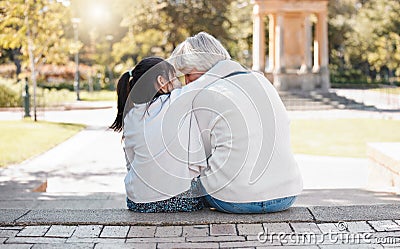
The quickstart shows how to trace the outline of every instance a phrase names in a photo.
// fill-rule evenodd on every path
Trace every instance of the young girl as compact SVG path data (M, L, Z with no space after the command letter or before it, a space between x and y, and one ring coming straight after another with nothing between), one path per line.
M110 128L118 132L123 131L124 150L127 163L126 165L128 172L125 178L125 184L127 196L127 205L130 210L143 213L154 212L166 212L195 211L203 208L203 200L197 192L197 184L193 179L199 175L201 167L205 167L204 151L200 150L193 152L179 152L176 148L191 148L189 136L200 136L198 130L191 129L191 120L187 119L181 121L179 129L175 132L176 127L169 127L165 123L165 114L174 116L174 109L170 108L173 101L170 92L181 85L177 79L174 67L163 59L155 57L148 57L139 62L134 69L124 73L120 78L117 85L118 105L118 114ZM193 161L189 160L189 155Z

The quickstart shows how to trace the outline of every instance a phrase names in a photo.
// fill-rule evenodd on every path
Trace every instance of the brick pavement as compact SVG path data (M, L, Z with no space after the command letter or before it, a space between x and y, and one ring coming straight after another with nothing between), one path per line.
M396 220L376 220L372 221L345 222L339 223L327 222L323 223L309 222L290 222L268 223L234 224L235 223L222 224L190 225L174 226L106 225L38 225L16 226L0 226L0 248L30 248L34 249L41 248L110 248L292 248L296 249L307 248L400 248L400 222Z

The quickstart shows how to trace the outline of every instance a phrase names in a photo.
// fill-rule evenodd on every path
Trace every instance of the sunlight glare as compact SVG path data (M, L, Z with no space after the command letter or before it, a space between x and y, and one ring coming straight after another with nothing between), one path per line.
M100 20L104 19L104 18L107 13L105 7L102 5L96 5L94 6L93 6L91 11L91 15L94 20Z

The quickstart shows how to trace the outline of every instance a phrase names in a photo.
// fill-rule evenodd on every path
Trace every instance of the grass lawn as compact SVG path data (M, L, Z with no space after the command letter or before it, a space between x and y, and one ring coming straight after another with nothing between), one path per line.
M41 106L45 105L48 106L54 106L61 105L66 102L74 102L76 99L76 92L65 90L44 90L40 89L38 93L39 96L38 101L38 105ZM83 101L117 101L117 96L116 91L103 90L91 92L80 90L80 99Z
M46 151L69 138L84 128L84 125L44 122L45 121L34 122L30 120L21 120L17 121L0 121L0 167L3 167L7 165L21 162L35 155L37 155Z
M391 94L395 94L400 95L400 87L389 87L387 88L376 88L370 89L373 91L385 93Z
M87 92L89 91L82 91L80 92L80 96L81 100L86 101L116 101L117 99L117 95L116 91L100 90L102 91Z
M400 142L400 120L361 119L334 119L332 120L292 120L291 125L291 136L292 148L295 153L330 156L359 157L366 157L366 142Z

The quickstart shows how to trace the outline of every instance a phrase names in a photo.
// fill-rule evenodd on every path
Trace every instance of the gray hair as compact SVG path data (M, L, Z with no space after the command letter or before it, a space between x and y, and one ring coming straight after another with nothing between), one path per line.
M178 45L172 53L170 59L171 64L175 65L175 68L184 74L186 74L192 71L198 71L205 72L209 70L216 64L220 61L232 59L228 52L216 38L209 34L205 32L201 32L185 40L185 41Z

